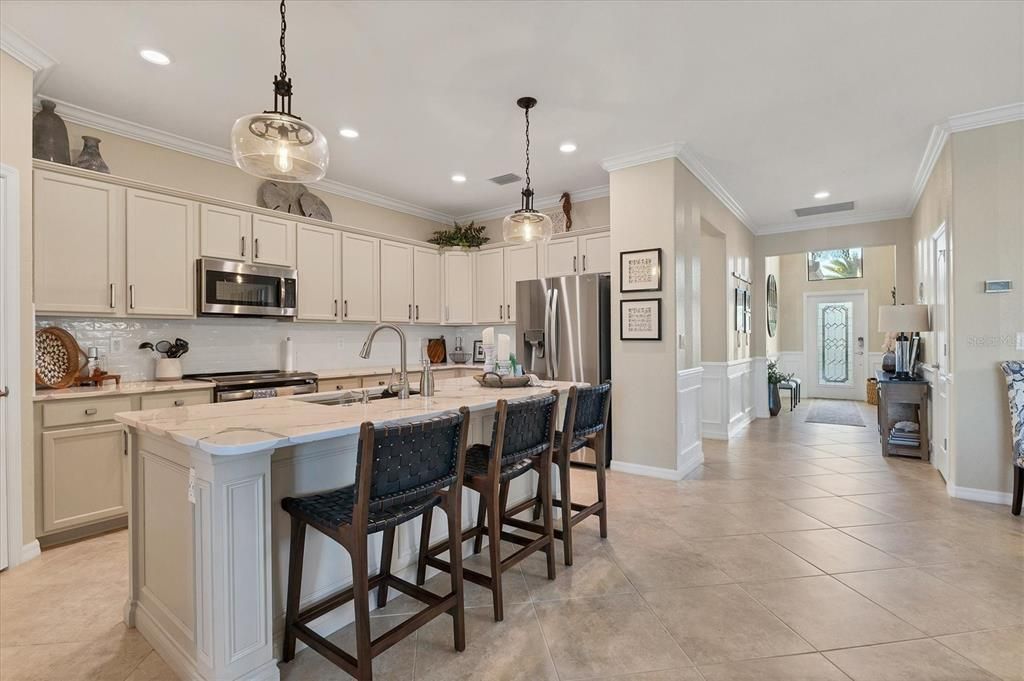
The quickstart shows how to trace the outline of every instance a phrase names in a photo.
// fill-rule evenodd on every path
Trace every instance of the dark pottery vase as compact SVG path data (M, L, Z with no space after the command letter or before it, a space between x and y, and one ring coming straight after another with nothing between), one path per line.
M48 100L41 100L41 110L34 115L32 126L32 158L69 165L70 161L69 139L67 128L64 122L55 111L55 102Z
M89 136L83 136L83 148L73 164L76 167L80 168L108 174L110 173L109 167L100 154L99 147L101 139Z
M894 352L887 352L883 355L882 362L882 370L887 373L895 373L896 369L896 357Z
M777 416L781 410L781 400L778 383L769 383L768 400L769 413L772 417Z

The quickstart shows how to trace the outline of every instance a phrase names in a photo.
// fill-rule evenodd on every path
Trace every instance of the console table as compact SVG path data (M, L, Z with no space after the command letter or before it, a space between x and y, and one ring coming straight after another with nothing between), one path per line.
M878 396L878 424L883 456L911 456L920 458L925 461L929 460L928 390L930 385L927 380L919 377L909 380L896 380L893 374L876 371ZM905 420L919 425L916 433L895 429L896 424Z

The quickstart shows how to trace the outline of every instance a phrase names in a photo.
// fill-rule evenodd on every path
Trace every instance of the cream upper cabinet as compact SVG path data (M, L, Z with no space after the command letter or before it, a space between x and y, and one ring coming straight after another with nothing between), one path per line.
M579 273L579 263L577 238L573 237L548 241L546 248L546 276L553 277L574 275Z
M37 312L55 312L104 316L123 314L125 309L124 268L125 189L107 183L39 170L34 173L33 200L33 266L35 307Z
M295 242L296 222L260 215L252 215L252 263L295 267Z
M128 491L126 473L126 449L124 428L120 423L107 424L56 430L42 433L42 530L48 532L67 529L109 518L125 515L128 510Z
M474 294L473 259L470 253L463 252L445 252L443 256L444 286L444 316L443 323L450 324L473 324L473 302Z
M474 295L474 322L479 323L501 323L505 322L504 277L504 248L498 248L490 250L482 251L475 254Z
M311 321L337 321L340 317L341 293L341 231L310 225L299 224L297 228L296 263L298 273L297 290L297 319Z
M426 324L437 324L442 322L442 256L437 250L423 247L414 247L414 286L413 290L414 318L415 322ZM387 277L386 271L383 276Z
M605 273L611 270L610 234L597 234L578 237L580 262L580 269L582 273Z
M204 257L245 261L251 249L252 214L248 212L206 204L200 204L200 254Z
M161 194L136 190L128 190L126 220L126 259L127 313L131 315L178 316L193 316L195 311L196 203L191 201Z
M516 318L516 282L533 280L538 278L538 251L536 242L504 248L504 289L505 309L504 322L513 322Z
M378 320L379 296L378 292L379 280L379 239L348 233L342 233L342 319L348 321L366 321L373 322Z
M380 321L399 322L412 322L414 317L413 303L414 279L414 247L410 245L382 240L380 244Z

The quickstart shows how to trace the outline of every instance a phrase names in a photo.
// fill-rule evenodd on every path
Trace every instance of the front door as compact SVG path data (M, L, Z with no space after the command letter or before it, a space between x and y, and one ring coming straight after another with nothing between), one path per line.
M804 308L805 342L807 365L803 387L807 396L832 399L865 400L867 321L867 295L863 290L845 293L827 294L805 294Z

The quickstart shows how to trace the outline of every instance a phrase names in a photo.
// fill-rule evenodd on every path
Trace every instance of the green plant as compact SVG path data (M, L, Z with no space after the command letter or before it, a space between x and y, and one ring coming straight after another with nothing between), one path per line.
M476 222L472 221L466 225L461 225L457 222L449 229L435 231L433 237L428 240L429 243L445 248L457 247L466 248L478 248L489 241L489 237L483 236L485 226L474 226Z
M773 361L769 361L767 370L768 382L771 385L775 385L787 381L793 377L794 373L789 373L787 374L779 371L777 362Z

